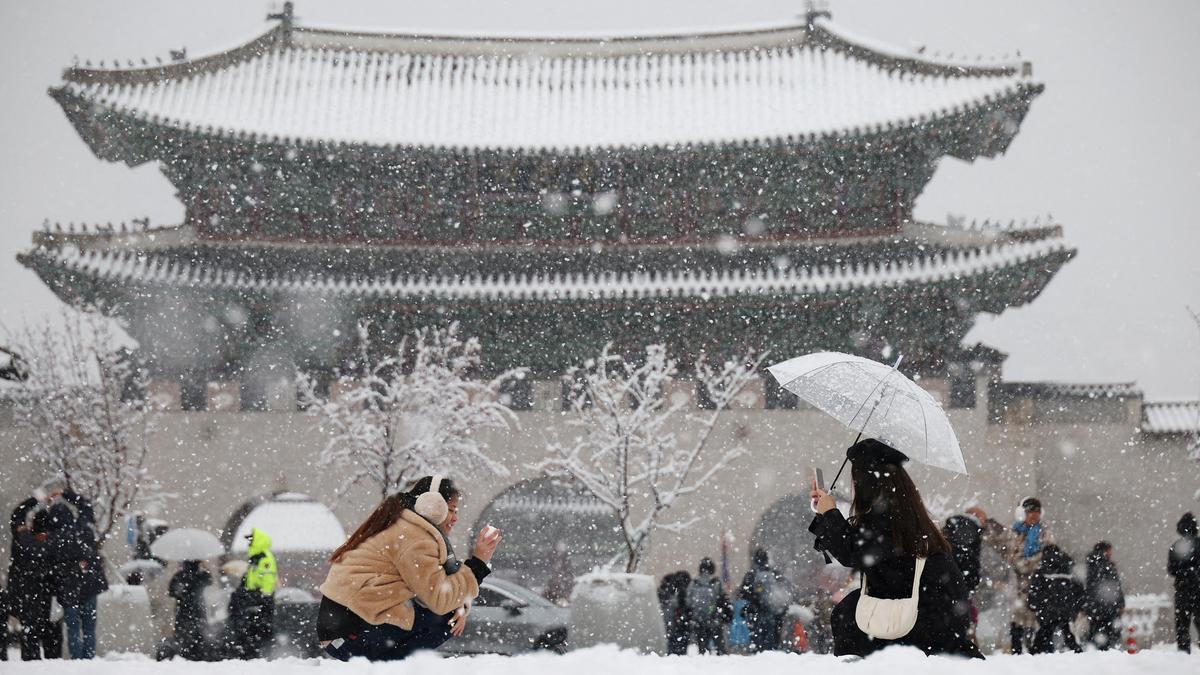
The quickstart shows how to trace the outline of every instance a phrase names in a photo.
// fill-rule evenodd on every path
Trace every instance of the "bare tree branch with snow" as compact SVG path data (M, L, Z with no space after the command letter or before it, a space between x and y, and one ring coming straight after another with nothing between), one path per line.
M51 321L28 325L23 332L13 336L14 345L25 360L25 380L12 391L16 424L31 435L33 459L44 465L50 474L65 481L67 487L90 500L95 508L98 543L102 545L125 515L136 508L154 507L167 497L147 472L147 437L152 420L146 410L143 378L126 350L119 348L119 336L111 321L97 313L64 310L61 326Z
M696 493L746 451L740 444L718 450L709 445L721 415L756 376L762 357L727 362L715 369L702 358L694 365L695 384L707 392L713 405L712 410L692 410L689 396L670 396L676 382L691 384L680 379L677 365L662 345L648 346L643 360L636 364L613 352L609 344L597 359L567 373L575 381L567 401L574 416L567 424L569 440L548 442L548 458L532 467L550 476L575 479L615 514L623 531L625 572L636 572L652 532L657 528L678 532L690 525L688 521L662 522L663 515L681 498Z
M331 435L320 457L320 465L348 471L341 493L364 481L373 482L384 497L423 475L438 474L461 478L482 470L503 477L508 469L488 456L484 442L476 434L483 429L507 429L517 424L515 415L501 397L501 387L509 380L526 376L520 368L507 371L490 380L474 380L469 374L481 365L481 344L477 338L461 338L457 322L446 328L425 328L402 340L395 350L380 358L372 348L368 323L358 325L358 357L355 371L342 374L326 397L318 394L315 378L301 372L299 380L300 401L321 417L321 429Z

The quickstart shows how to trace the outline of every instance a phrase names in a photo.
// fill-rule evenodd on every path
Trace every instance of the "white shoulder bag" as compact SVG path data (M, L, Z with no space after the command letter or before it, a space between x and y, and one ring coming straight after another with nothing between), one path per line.
M858 627L871 638L890 640L902 638L911 632L917 620L920 582L926 561L925 557L917 557L911 595L907 598L893 599L883 599L869 596L865 571L862 575L862 586L855 617Z

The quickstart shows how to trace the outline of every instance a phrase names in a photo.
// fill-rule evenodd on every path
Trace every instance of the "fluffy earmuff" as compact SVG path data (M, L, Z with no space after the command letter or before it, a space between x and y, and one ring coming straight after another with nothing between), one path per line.
M431 482L429 491L418 496L414 506L414 511L435 525L439 525L445 521L449 514L448 504L438 490L444 477L435 474Z

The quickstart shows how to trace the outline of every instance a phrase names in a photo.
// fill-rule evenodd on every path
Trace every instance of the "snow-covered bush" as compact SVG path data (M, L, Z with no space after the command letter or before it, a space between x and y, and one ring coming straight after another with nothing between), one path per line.
M714 369L702 357L693 367L694 381L681 379L675 360L669 357L663 345L649 345L639 363L613 353L609 344L596 359L567 373L574 383L567 400L573 415L566 423L565 439L548 442L548 457L533 467L549 476L574 479L611 510L619 521L625 546L623 554L625 572L636 572L651 534L658 527L680 532L691 521L660 522L663 515L679 498L695 493L745 451L738 443L709 453L709 441L720 417L750 381L754 380L762 358L731 360ZM708 394L712 409L698 410L691 406L691 396L678 394L678 385L694 386Z
M470 379L470 374L481 365L481 346L478 338L461 338L457 322L445 328L424 328L403 339L394 351L382 349L382 357L372 346L368 323L358 324L358 356L354 371L343 373L330 389L329 397L318 394L315 378L301 372L298 379L300 402L321 417L321 429L331 435L320 457L320 465L347 471L342 492L365 480L373 482L384 496L401 489L420 476L437 473L460 478L480 470L503 476L509 471L486 454L486 446L475 433L482 429L507 428L517 420L499 393L505 381L522 375L520 370L509 370L490 380Z

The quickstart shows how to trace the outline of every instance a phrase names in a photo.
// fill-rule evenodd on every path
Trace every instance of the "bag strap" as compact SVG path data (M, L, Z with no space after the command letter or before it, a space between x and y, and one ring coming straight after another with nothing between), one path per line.
M912 591L910 596L915 598L919 596L920 583L925 565L926 559L925 557L918 557L916 561Z
M918 597L919 593L920 583L925 565L926 558L917 556L915 565L914 578L912 589L909 597ZM864 597L870 597L867 585L867 577L864 569L860 573L862 581L860 595Z

